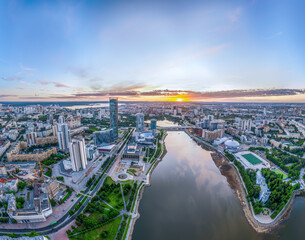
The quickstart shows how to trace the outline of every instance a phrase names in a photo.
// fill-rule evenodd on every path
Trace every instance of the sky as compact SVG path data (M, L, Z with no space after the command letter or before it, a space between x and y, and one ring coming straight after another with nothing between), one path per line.
M77 1L59 0L15 1L1 0L0 5L0 101L105 101L111 96L117 96L120 100L137 101L200 101L241 102L305 102L305 13L305 1L259 0L219 0L207 1L183 0L155 0Z

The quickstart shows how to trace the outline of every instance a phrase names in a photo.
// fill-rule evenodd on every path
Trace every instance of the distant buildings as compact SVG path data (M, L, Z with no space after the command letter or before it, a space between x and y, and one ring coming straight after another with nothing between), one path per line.
M113 139L116 141L118 138L118 98L110 98L109 102L110 106L110 126L113 130Z
M84 169L86 169L87 165L87 160L85 146L85 142L83 138L79 139L73 139L71 143L70 144L70 152L72 167L73 171L78 171Z
M102 131L98 131L94 132L94 144L97 146L107 145L114 142L115 141L112 127L111 129L104 130Z
M144 131L144 114L142 113L137 113L136 116L136 130L137 132L141 132Z

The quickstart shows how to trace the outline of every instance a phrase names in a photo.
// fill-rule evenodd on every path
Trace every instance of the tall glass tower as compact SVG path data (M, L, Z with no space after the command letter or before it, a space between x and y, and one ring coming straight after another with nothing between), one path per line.
M113 130L113 139L116 141L118 138L118 98L111 98L113 97L109 98L110 118L110 126Z

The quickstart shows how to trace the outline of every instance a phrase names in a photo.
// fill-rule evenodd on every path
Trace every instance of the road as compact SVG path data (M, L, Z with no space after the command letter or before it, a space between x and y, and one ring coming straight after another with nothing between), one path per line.
M7 233L14 233L18 235L28 233L32 231L36 231L38 233L42 235L46 235L58 232L60 230L65 227L73 221L77 216L77 215L81 213L91 199L92 198L88 197L79 209L71 216L70 215L68 211L66 211L68 212L61 217L55 224L48 226L39 228L19 229L10 229L8 228L4 229L0 229L0 234ZM89 195L93 197L95 193L99 190L103 183L106 177L111 169L113 165L116 161L116 159L114 159L111 163L107 170L94 189ZM81 195L78 199L74 205L74 206L79 203L83 200L85 196ZM91 187L88 187L85 191L84 193L87 194L90 190ZM123 151L123 147L117 156L118 158ZM96 178L97 179L101 176L101 172ZM118 149L116 149L116 153L115 154L117 153Z

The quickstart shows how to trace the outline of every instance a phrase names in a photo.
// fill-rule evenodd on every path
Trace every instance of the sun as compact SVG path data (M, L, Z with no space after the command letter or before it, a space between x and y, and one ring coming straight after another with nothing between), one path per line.
M182 102L184 100L181 98L177 98L176 101L178 102Z

